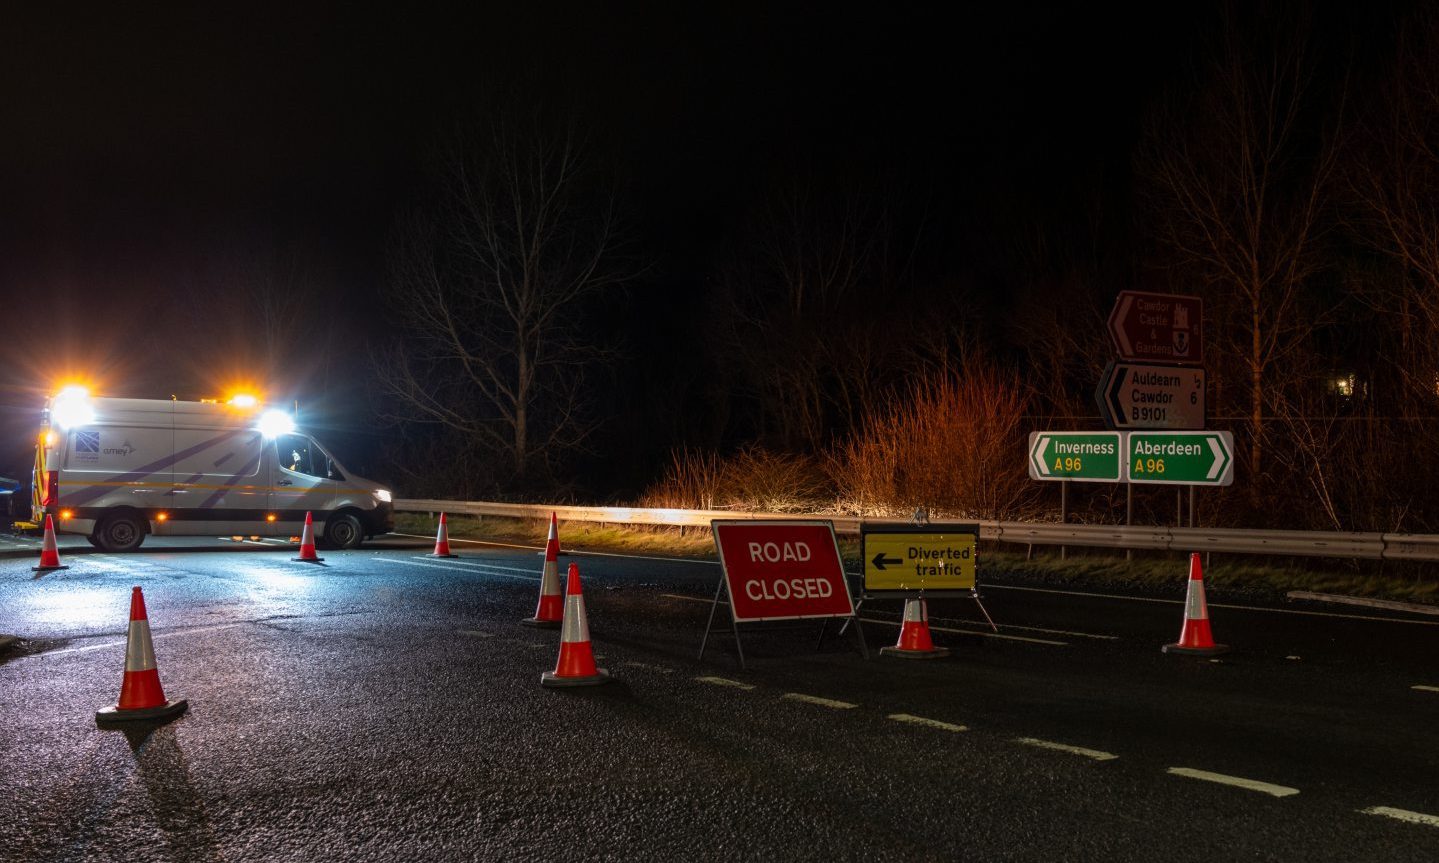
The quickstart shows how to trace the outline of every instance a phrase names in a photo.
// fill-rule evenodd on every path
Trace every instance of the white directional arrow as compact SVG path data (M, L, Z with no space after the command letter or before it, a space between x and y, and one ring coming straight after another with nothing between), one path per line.
M1127 358L1133 356L1133 349L1123 325L1128 313L1129 308L1133 301L1133 297L1127 293L1122 293L1109 320L1109 327L1121 355Z
M1211 480L1216 480L1227 461L1227 457L1220 445L1217 437L1208 437L1207 441L1212 451L1214 458L1213 463L1206 475L1206 479Z
M1047 463L1047 459L1041 457L1041 453L1045 453L1050 435L1041 434L1037 439L1035 445L1031 450L1031 458L1041 476L1050 476L1051 474Z

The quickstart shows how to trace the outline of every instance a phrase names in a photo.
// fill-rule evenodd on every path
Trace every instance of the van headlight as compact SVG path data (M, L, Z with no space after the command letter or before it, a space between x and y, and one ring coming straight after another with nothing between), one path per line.
M386 489L378 489L373 491L373 494L377 501L381 503L392 503L392 492Z

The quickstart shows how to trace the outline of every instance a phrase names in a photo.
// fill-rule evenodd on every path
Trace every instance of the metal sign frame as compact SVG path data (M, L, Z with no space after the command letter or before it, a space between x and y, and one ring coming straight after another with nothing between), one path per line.
M724 604L729 605L732 631L736 645L739 667L746 668L740 632L740 624L751 625L781 621L810 620L818 619L823 621L818 643L822 645L829 620L838 618L845 621L841 634L853 622L860 653L866 659L870 659L858 616L858 607L850 590L832 521L811 519L761 520L716 519L711 521L711 529L721 567L721 571L697 658L703 661L716 612L724 595ZM839 581L844 589L850 612L846 614L793 615L758 618L739 618L729 588L729 571L725 561L720 528L727 526L761 526L765 525L806 526L820 526L827 529L839 569Z
M974 535L975 585L968 589L932 590L889 590L869 591L866 583L862 585L861 595L855 608L855 620L858 620L859 609L869 600L921 598L966 598L974 600L994 632L998 633L998 628L983 603L979 587L979 554L978 545L981 526L977 523L938 523L918 522L911 525L873 525L863 522L860 525L862 563L867 562L867 536L871 533L910 533L919 534L950 533L965 533ZM841 636L845 631L842 626Z

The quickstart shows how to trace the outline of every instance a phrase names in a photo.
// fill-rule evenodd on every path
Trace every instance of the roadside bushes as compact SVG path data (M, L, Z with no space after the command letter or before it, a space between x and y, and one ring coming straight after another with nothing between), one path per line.
M725 460L716 454L680 450L672 451L671 462L662 478L645 493L641 504L653 507L708 509L725 508L772 512L802 512L825 507L832 498L830 483L817 460L810 456L781 454L751 445Z
M676 450L662 478L643 495L645 506L706 509L725 508L773 512L838 511L864 515L908 515L919 506L943 516L1009 519L1031 514L1039 497L1038 484L1029 480L1023 461L1031 396L1016 375L989 368L975 368L913 383L861 418L854 432L822 456L779 453L752 445L725 459L714 453Z
M1024 467L1024 448L1027 431L1026 416L1032 398L1017 376L991 368L974 367L912 384L866 418L853 435L831 452L826 464L838 490L840 509L862 515L907 515L918 506L950 516L1005 519L1021 517L1033 506L1038 494Z

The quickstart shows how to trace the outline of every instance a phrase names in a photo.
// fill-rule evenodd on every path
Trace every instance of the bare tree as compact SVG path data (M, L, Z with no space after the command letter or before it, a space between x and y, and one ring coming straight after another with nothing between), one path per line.
M1267 414L1286 404L1278 396L1308 372L1295 363L1296 352L1320 322L1303 307L1304 289L1320 265L1317 245L1325 230L1321 218L1339 150L1333 137L1313 134L1318 125L1307 98L1315 67L1300 27L1291 29L1287 21L1268 34L1259 23L1240 29L1231 10L1212 65L1199 83L1197 98L1173 104L1151 125L1138 167L1149 185L1154 222L1162 244L1175 254L1177 265L1199 279L1212 300L1211 344L1242 378L1249 429L1249 467L1252 477L1263 471Z
M581 445L596 423L585 411L585 374L606 354L601 344L584 331L583 304L622 285L631 273L617 265L620 240L613 194L593 188L585 148L572 128L553 133L537 117L516 123L494 119L482 133L458 136L443 160L443 185L432 208L417 210L400 226L391 256L393 309L404 340L383 353L376 364L380 381L399 407L399 419L443 426L503 457L514 480L523 481L536 466L552 467L555 459Z
M1358 239L1381 254L1400 271L1396 279L1369 279L1355 286L1360 297L1393 323L1398 344L1392 345L1390 369L1404 384L1404 397L1394 400L1395 410L1432 415L1439 386L1439 60L1439 12L1424 9L1401 33L1392 74L1381 101L1367 123L1363 150L1347 162L1346 174L1359 205L1354 222Z
M755 434L791 451L820 452L833 431L841 431L876 406L898 377L916 370L925 348L942 355L950 326L932 320L922 327L909 326L904 303L893 302L909 280L918 234L903 231L886 196L848 189L834 193L812 176L801 176L765 201L751 227L752 240L730 257L721 273L714 302L716 351L743 396L751 399L757 415ZM921 346L912 334L937 335L930 346Z

